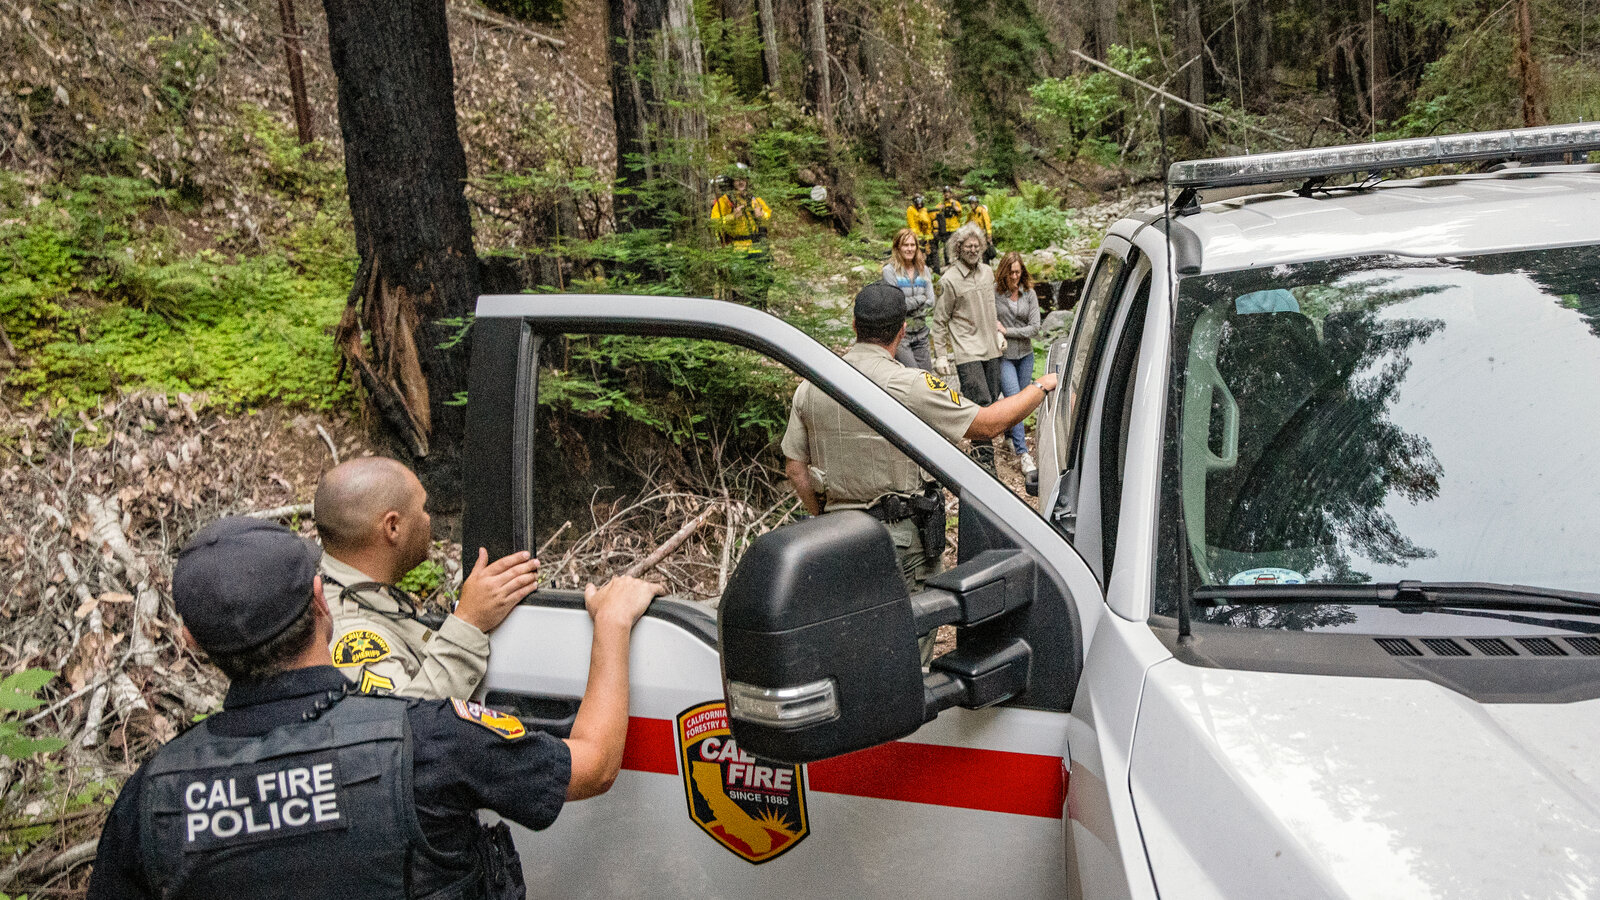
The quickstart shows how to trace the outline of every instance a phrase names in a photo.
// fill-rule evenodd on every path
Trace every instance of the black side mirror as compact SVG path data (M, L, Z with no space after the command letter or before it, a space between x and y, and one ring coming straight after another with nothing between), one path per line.
M885 743L907 735L948 707L982 708L1026 692L1031 677L1032 649L1020 636L971 634L956 650L933 661L930 672L922 672L917 638L943 625L980 625L1001 621L1031 605L1037 587L1036 568L1027 555L1017 550L988 550L927 581L926 590L908 597L893 541L876 518L850 510L799 522L763 535L751 545L724 592L719 615L723 673L731 729L740 746L759 757L785 762L809 762Z
M754 541L727 584L719 610L723 673L732 730L741 748L761 757L787 762L809 762L884 743L908 735L925 722L926 707L914 612L900 572L893 540L877 520L863 512L839 512L782 527Z

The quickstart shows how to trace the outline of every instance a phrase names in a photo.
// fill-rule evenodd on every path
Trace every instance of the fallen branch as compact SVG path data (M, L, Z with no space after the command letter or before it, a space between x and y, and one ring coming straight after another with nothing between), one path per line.
M99 841L98 836L73 846L61 852L44 864L40 870L40 874L49 875L68 870L76 866L94 859Z
M572 522L567 520L540 546L534 556L536 559L544 553L567 528L571 526Z
M316 425L316 431L328 448L332 457L335 466L340 465L340 457L333 440L324 427L320 423Z
M86 604L91 607L87 617L87 628L89 633L103 639L103 618L94 597L82 580L69 554L62 550L57 557L58 563L67 577L81 605ZM89 704L84 727L78 739L79 745L87 749L96 746L105 708L110 693L106 685L101 684L95 688Z
M664 543L642 560L623 572L624 576L639 577L653 568L685 542L710 516L715 510L716 506L709 506L684 525Z
M255 519L270 520L278 520L312 515L314 507L312 503L299 503L245 513L244 516Z
M105 814L107 810L105 806L94 806L49 818L27 821L21 820L0 824L0 831L11 831L47 825L61 824Z
M132 549L120 524L121 510L116 498L103 499L93 494L85 494L85 504L90 516L93 533L96 541L110 549L130 580L137 583L130 649L135 664L152 668L156 662L156 647L144 627L146 622L154 622L159 612L159 598L151 584L151 574L147 565Z
M495 16L475 7L466 5L459 5L454 7L456 11L476 21L498 28L506 29L558 49L566 47L566 41L540 33L512 21Z
M1115 68L1075 49L1069 49L1069 53L1080 60L1189 109L1216 119L1233 122L1245 130L1267 136L1289 145L1298 146L1298 142L1292 138L1270 130L1264 129L1209 108L1189 101L1129 74Z

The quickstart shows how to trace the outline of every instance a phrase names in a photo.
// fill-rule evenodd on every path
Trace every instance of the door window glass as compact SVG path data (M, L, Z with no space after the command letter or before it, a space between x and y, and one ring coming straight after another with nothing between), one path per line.
M1102 257L1080 305L1068 358L1068 367L1062 388L1064 405L1056 418L1059 446L1069 448L1066 466L1070 468L1077 465L1078 455L1075 444L1082 431L1088 408L1088 393L1093 390L1100 356L1104 350L1106 334L1127 264L1122 258L1106 252Z
M1115 550L1129 427L1133 407L1135 375L1138 369L1138 359L1151 287L1151 272L1147 269L1134 292L1124 326L1116 341L1116 348L1110 364L1105 395L1101 409L1099 469L1103 577L1111 573Z

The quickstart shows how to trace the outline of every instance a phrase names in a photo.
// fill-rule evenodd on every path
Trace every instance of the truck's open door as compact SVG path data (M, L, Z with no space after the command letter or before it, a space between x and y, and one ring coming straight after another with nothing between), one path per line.
M632 652L631 720L623 771L611 793L567 808L546 833L516 835L529 885L543 895L567 897L667 896L732 897L1060 896L1064 891L1063 833L1067 721L1083 662L1083 646L1104 606L1098 583L1081 558L1027 504L832 352L779 319L729 302L636 296L525 295L481 298L474 327L465 470L464 546L486 546L492 556L540 546L533 522L542 491L534 454L541 347L556 336L612 333L719 340L749 348L809 379L909 454L960 500L958 561L1008 559L1027 570L1028 598L1022 607L958 627L958 650L1020 641L1030 654L1025 688L1005 702L985 709L950 708L901 740L799 766L753 757L730 735L716 615L708 605L663 597L637 627ZM495 632L485 700L557 733L569 725L586 678L590 628L579 593L540 589ZM734 579L747 585L761 574L734 568ZM585 573L597 583L613 573Z

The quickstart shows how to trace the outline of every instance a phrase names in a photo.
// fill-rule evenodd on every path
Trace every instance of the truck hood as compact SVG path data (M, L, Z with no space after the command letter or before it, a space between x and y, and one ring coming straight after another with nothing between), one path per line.
M1429 681L1251 672L1202 668L1170 660L1149 669L1130 760L1130 789L1159 894L1169 897L1585 897L1600 891L1600 699L1562 704L1482 704Z

